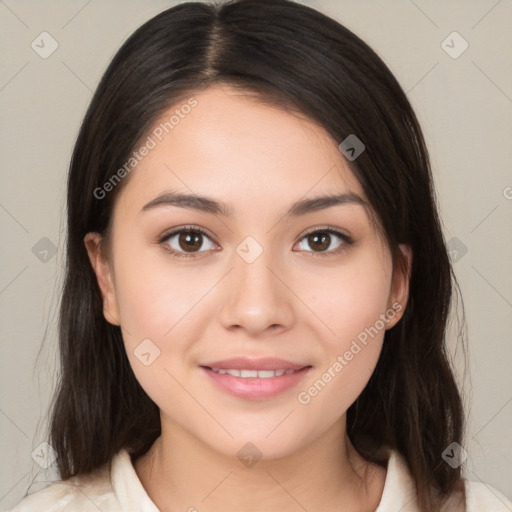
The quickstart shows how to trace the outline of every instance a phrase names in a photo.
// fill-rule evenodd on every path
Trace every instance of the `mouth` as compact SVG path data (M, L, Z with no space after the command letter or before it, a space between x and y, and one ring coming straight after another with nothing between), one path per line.
M198 367L209 377L209 381L218 389L231 395L250 400L265 400L276 396L294 387L303 380L312 367L311 365L301 365L282 360L272 359L251 360L244 358L207 364Z
M221 374L227 374L235 377L246 378L255 378L264 379L269 378L280 377L284 375L289 375L297 371L292 369L288 370L281 369L273 370L264 370L236 369L232 369L210 368L206 367L214 372Z

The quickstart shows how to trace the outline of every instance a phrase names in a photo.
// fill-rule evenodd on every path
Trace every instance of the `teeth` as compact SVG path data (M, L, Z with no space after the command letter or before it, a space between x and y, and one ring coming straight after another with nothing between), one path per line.
M222 374L228 374L236 377L247 378L269 378L278 377L284 375L288 375L295 372L292 369L288 370L281 369L275 370L249 370L244 369L240 370L236 369L221 369L211 368L211 370L217 373Z

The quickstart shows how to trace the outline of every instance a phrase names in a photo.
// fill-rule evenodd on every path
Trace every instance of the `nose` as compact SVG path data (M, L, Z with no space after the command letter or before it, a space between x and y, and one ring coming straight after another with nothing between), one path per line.
M233 254L234 267L229 274L224 290L225 294L220 314L220 321L224 328L231 330L244 330L249 336L254 337L268 331L288 330L295 321L295 314L293 305L294 295L287 277L280 266L273 261L270 252L265 250L256 260L249 263L237 254Z

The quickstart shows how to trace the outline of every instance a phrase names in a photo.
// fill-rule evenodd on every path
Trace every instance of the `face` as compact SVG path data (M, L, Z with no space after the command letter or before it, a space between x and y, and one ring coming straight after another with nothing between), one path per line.
M377 363L385 332L399 320L407 299L407 278L394 267L389 251L370 221L362 188L352 174L336 144L323 129L309 121L258 102L228 88L215 87L194 95L193 108L182 108L179 119L167 133L161 127L181 105L176 105L157 121L145 143L152 148L139 161L116 198L108 257L98 250L99 235L89 233L85 242L104 297L104 315L109 322L121 325L126 351L134 374L150 398L158 405L165 428L188 433L223 455L234 456L246 442L252 442L267 459L292 454L332 429L344 426L346 410L363 390ZM340 196L337 201L311 201L324 196Z

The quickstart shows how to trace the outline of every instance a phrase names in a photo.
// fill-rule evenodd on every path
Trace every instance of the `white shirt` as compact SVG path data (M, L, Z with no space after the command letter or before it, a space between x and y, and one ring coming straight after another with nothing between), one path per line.
M130 456L126 450L122 450L113 457L110 472L108 464L85 476L76 476L64 481L55 481L46 487L26 496L10 512L160 512L147 494L133 467ZM376 512L418 512L414 483L403 458L396 451L391 451L388 461L386 477L382 497ZM464 480L467 494L467 512L512 512L512 502L497 490L482 483ZM196 508L201 509L199 502Z

